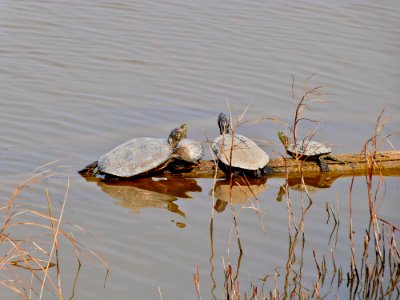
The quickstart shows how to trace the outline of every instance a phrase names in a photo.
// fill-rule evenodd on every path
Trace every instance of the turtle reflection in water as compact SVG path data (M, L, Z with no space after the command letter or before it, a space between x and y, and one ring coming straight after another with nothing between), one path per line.
M326 173L322 173L322 174L318 176L310 177L300 178L289 178L287 181L287 185L291 190L301 192L306 192L310 194L314 193L322 189L330 188L333 183L336 179L340 177L340 175L332 176L327 176ZM282 197L286 194L286 190L285 186L281 186L278 193L277 198L278 202L282 201Z
M232 187L231 187L229 179L220 180L216 182L212 190L210 190L209 195L214 195L216 202L214 208L218 213L224 211L228 203L239 204L245 203L251 199L255 199L259 195L266 189L267 185L267 177L257 178L251 178L237 177L233 178Z
M98 161L93 162L78 173L83 173L96 175L98 173L111 175L119 177L130 177L140 175L144 175L158 171L166 167L173 158L175 149L178 143L186 136L187 130L187 124L182 124L181 126L174 129L166 140L162 139L143 137L130 140L116 147L100 157Z
M191 192L201 192L202 190L195 179L189 179L171 176L166 178L160 178L159 180L155 180L152 178L137 178L134 180L110 180L97 178L97 185L106 193L119 201L118 204L124 207L130 208L135 213L139 213L141 208L162 208L185 217L185 214L179 208L175 201L180 198L192 198L186 193Z

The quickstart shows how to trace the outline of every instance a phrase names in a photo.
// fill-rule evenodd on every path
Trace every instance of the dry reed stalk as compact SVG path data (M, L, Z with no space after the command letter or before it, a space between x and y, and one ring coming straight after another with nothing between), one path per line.
M229 192L230 206L235 229L238 246L241 255L243 251L240 238L238 225L237 218L234 207L233 202L232 194L233 186L233 178L234 174L233 172L231 163L230 164L229 166L230 172ZM233 120L230 108L229 109L229 114L230 112L229 121L230 122L229 127L230 127L232 132L231 135L232 137L231 142L231 146L229 156L230 156L229 161L229 162L232 162L232 158L234 147L234 143L236 127L232 124ZM244 111L241 117L242 119L246 111ZM221 144L224 144L223 140Z
M308 121L318 123L318 121L311 119L303 117L303 111L306 109L312 111L311 107L311 103L316 102L326 102L326 100L321 99L317 97L328 94L320 91L327 86L321 85L310 88L308 86L308 82L314 75L310 75L304 82L303 87L303 92L302 96L298 102L295 110L295 114L293 122L291 129L293 136L293 142L297 147L297 128L301 121ZM296 102L295 91L295 80L293 75L292 77L292 101ZM309 139L316 133L314 132L308 135Z
M68 198L68 193L70 185L69 177L68 179L67 186L65 194L64 199L60 213L57 223L57 227L55 227L52 215L51 201L49 195L47 188L46 191L46 195L48 206L49 215L51 220L51 224L53 236L53 242L44 276L43 282L40 293L39 299L42 299L44 286L48 273L48 268L51 262L51 259L53 255L54 249L56 253L57 280L58 286L57 291L60 299L64 299L62 292L61 285L61 278L59 258L59 251L58 236L63 215L65 206Z
M338 200L338 195L337 193L336 200L336 207L337 211L335 214L335 212L332 207L333 206L329 204L329 208L332 214L334 221L334 227L333 227L330 235L329 238L328 244L331 244L332 237L335 232L336 232L336 236L334 245L336 249L339 233L340 220L339 216ZM338 216L339 217L336 217L336 213Z
M289 191L288 179L288 172L286 172L286 180L285 187L282 187L285 191L288 214L288 222L289 244L290 244L286 268L285 284L283 298L288 298L288 293L287 292L289 285L289 275L294 271L291 265L297 261L295 251L297 243L298 245L299 234L302 234L301 244L300 273L298 277L301 281L296 285L295 290L297 287L299 291L293 290L290 293L291 297L296 294L305 296L305 292L302 292L301 277L301 271L305 241L304 232L304 224L305 216L312 203L312 199L304 182L304 178L302 178L302 185L309 201L308 205L304 206L302 201L302 209L300 222L297 223L291 203ZM314 122L318 122L302 116L304 109L310 109L310 103L318 101L324 101L315 97L319 96L324 94L319 91L324 86L320 86L310 89L307 87L307 83L310 78L307 78L304 87L304 93L296 107L295 117L293 125L289 130L293 133L294 141L296 144L297 136L297 128L301 121L306 120ZM232 267L229 265L225 272L226 276L225 285L227 294L229 299L236 299L240 291L234 288L238 286L232 278ZM273 291L270 291L270 295L271 299L275 299L279 298L280 292L277 288L276 275L275 278L275 287ZM242 120L247 109L239 118L239 120L236 125L245 124ZM324 256L323 265L323 277L326 273L326 262ZM234 209L232 213L234 217L235 227L237 230L236 215ZM233 181L231 175L230 180L230 193L232 190ZM258 289L253 289L253 298L251 299L256 299L257 294L254 293ZM293 99L294 97L294 80L293 78L292 89ZM293 224L295 232L293 238L291 234ZM314 289L314 293L319 297L318 289ZM233 135L236 127L231 122L231 126L235 128L233 130ZM314 131L307 136L309 137L315 134ZM295 159L300 160L300 154ZM271 120L273 118L265 118ZM230 194L230 198L231 200L232 194ZM233 206L231 202L232 210Z
M157 287L160 297L160 299L163 300L163 298L161 290L159 286Z
M44 298L44 289L54 297L60 299L64 299L62 288L60 261L60 250L59 241L61 237L70 241L77 254L87 249L74 238L71 233L66 232L61 225L69 188L69 178L67 185L67 190L65 194L59 216L55 217L55 211L52 206L50 195L46 187L45 192L47 203L47 214L36 209L26 208L29 204L25 199L24 203L18 199L24 189L56 175L65 174L55 172L57 160L40 167L29 177L17 186L5 205L1 207L3 214L3 223L0 232L0 241L3 251L0 257L0 268L9 279L0 280L0 284L6 287L24 299L31 299L34 295L39 299ZM27 227L30 233L34 230L32 234L25 237L15 237L19 232ZM48 275L49 269L56 266L55 277ZM24 279L28 276L32 277L29 283ZM98 255L89 250L96 258L101 259ZM77 275L74 282L74 289L77 279ZM78 257L79 266L78 273L81 265ZM36 287L39 283L40 291ZM47 247L50 241L51 247Z
M355 275L356 270L357 270L355 254L354 241L353 219L353 210L352 199L355 176L353 176L351 181L349 193L349 238L350 242L351 258L351 273Z
M213 274L214 272L214 265L213 261L214 255L214 240L213 236L214 228L214 208L216 204L215 192L214 187L211 191L212 200L212 204L210 222L210 250L211 252L209 260L210 264L211 270L210 274L213 285L211 292L215 299L214 292L216 288L216 282ZM216 166L214 175L213 180L213 186L215 186L217 181L218 166L217 159L214 154L211 148L211 143L208 143L209 148L209 152L212 154L212 158L214 161L214 165ZM199 280L200 278L195 277L194 280L195 280L195 284L196 290L198 297L198 299L200 299ZM198 271L198 267L197 265L197 269Z
M196 266L196 270L193 276L194 280L195 287L196 289L196 293L199 300L201 300L200 291L200 281L199 268L200 267Z
M381 218L377 214L377 208L383 200L382 194L383 194L382 188L384 177L377 163L381 157L377 154L379 149L386 141L387 137L392 135L383 136L382 131L388 120L383 118L384 109L382 110L377 119L373 136L366 141L359 156L367 161L368 167L365 177L368 195L369 217L369 226L366 231L364 237L364 247L361 259L360 267L357 267L356 262L354 246L354 234L352 224L352 197L354 181L354 176L350 186L350 196L349 200L350 208L350 246L352 253L350 271L347 275L351 294L365 299L390 297L394 291L392 287L396 285L400 282L396 272L400 273L400 263L398 252L394 251L397 247L394 233L397 229L397 226ZM369 248L372 243L375 256L370 256ZM397 259L397 264L391 264L393 258ZM390 237L388 242L384 236ZM389 252L385 249L389 245ZM376 172L379 176L375 176Z

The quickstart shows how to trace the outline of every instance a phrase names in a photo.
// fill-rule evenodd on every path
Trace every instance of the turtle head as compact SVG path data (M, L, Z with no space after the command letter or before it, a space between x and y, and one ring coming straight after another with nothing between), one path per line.
M289 145L289 140L287 136L281 131L279 131L278 134L278 136L283 145L284 145L285 149L287 149Z
M175 148L178 143L186 136L188 128L187 124L181 124L180 127L178 127L172 130L168 138L168 142L172 148Z
M229 125L229 121L227 117L224 113L220 113L219 117L218 118L218 125L220 130L220 134L222 135L230 132Z

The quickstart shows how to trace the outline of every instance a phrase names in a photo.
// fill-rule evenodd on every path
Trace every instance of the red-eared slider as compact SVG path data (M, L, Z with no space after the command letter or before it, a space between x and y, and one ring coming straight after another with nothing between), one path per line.
M175 158L189 163L198 163L198 161L202 159L204 155L204 150L202 145L201 142L188 139L184 138L179 142L174 151Z
M240 134L230 135L230 129L229 122L225 114L221 113L218 119L218 124L220 131L220 136L216 137L212 142L212 149L219 161L219 165L224 172L229 175L231 171L238 175L242 174L254 177L260 177L266 174L270 174L273 172L271 167L267 166L270 157L253 141Z
M176 146L183 138L186 134L187 130L187 124L183 124L173 130L172 130L167 140L154 138L143 137L135 138L120 145L100 157L99 160L89 165L79 172L82 173L88 173L92 172L93 174L100 173L108 174L120 177L131 177L131 176L148 174L163 169L173 157L173 152Z
M284 146L288 154L294 158L298 157L297 158L305 160L315 160L318 164L322 172L329 172L329 167L326 161L328 159L342 163L343 163L330 154L332 151L332 149L319 142L314 141L302 140L295 144L289 142L289 138L280 130L277 135Z

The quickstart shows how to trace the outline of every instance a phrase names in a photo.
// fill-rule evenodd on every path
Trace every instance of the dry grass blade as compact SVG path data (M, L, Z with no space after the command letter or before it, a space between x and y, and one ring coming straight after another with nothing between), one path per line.
M314 102L326 102L326 100L321 99L317 97L324 95L328 95L321 90L327 86L322 85L311 88L308 87L308 81L314 76L312 75L305 80L303 88L303 94L297 104L295 111L295 115L293 121L292 127L290 129L293 135L293 143L297 146L297 129L301 121L308 121L318 123L318 121L308 118L303 117L303 113L305 109L312 111L311 104ZM295 87L294 75L292 78L292 100L295 101L295 95L294 91ZM309 134L308 137L313 136L313 134Z
M21 194L27 187L40 184L56 175L65 174L55 172L53 168L56 161L37 169L37 173L33 174L16 187L15 191L2 207L3 222L0 233L0 241L2 248L0 259L0 268L3 272L4 279L0 280L0 284L25 299L30 299L34 296L39 299L46 298L51 295L51 298L64 299L61 263L60 239L66 239L75 251L80 266L79 253L86 250L91 254L100 259L98 255L87 249L74 238L72 234L63 229L67 222L62 222L66 204L68 199L69 184L69 177L67 181L67 186L61 208L56 210L52 205L50 194L46 186L45 190L45 210L41 204L35 204L28 200L19 200ZM54 272L50 272L50 268L54 268ZM33 210L34 206L40 206ZM74 228L79 230L79 226Z
M365 176L368 195L369 215L369 226L364 235L364 247L362 255L361 263L358 267L355 262L356 258L354 246L354 233L352 225L352 195L353 191L354 177L351 183L350 190L350 243L352 254L350 273L347 275L351 293L366 299L379 298L385 298L394 292L393 286L399 285L399 275L400 271L399 256L394 232L398 230L397 226L381 218L377 215L378 207L383 200L384 194L382 187L384 178L377 162L381 158L378 154L379 149L385 142L385 138L390 135L382 136L382 131L389 120L383 118L384 110L382 110L377 119L374 130L373 136L366 141L359 156L367 161L368 166L367 171ZM370 244L374 245L373 250L374 255L370 255ZM391 264L394 258L398 263ZM386 233L389 238L389 243L385 237ZM378 176L374 175L378 172Z
M68 197L67 197L70 185L69 177L68 180L67 187L58 222L56 229L54 223L52 216L52 212L51 203L47 188L46 193L48 205L49 215L52 221L51 222L53 237L53 244L50 252L46 270L45 271L43 282L40 293L39 299L42 299L44 286L48 273L48 268L51 262L51 259L53 255L54 249L56 252L57 280L58 286L57 292L59 293L59 298L62 299L64 298L62 294L61 285L61 277L60 270L59 255L58 236L61 223L65 207Z
M201 299L200 292L200 280L199 269L197 265L196 270L196 271L193 276L195 286L198 299L200 300Z

